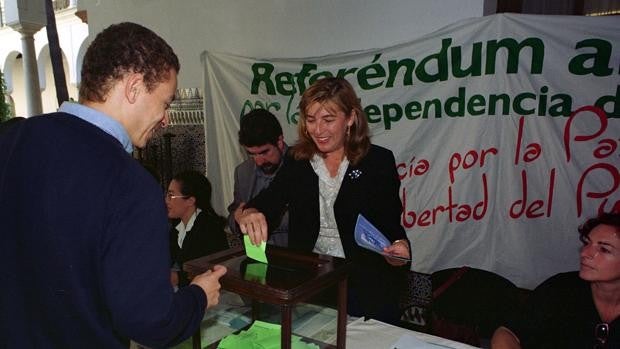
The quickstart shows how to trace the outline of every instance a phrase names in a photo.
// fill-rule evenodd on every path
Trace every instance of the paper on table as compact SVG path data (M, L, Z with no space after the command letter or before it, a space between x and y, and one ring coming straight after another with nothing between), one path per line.
M398 340L398 341L391 346L390 345L390 349L432 349L447 348L451 348L445 346L434 344L428 343L418 339L414 336L407 334L403 334Z
M248 330L239 332L238 334L232 334L222 339L217 347L220 349L256 348L265 349L279 349L281 344L281 326L277 324L273 324L256 320ZM291 338L291 347L294 349L318 349L319 347L315 344L302 342L300 337L293 335Z
M280 344L280 326L259 321L255 321L247 331L242 331L237 334L231 334L221 340L218 346L219 349L253 348L255 343L259 348L279 348Z
M382 252L384 248L390 246L391 242L375 227L363 215L359 214L356 223L354 231L355 240L358 245L362 247L380 254L386 256L397 259L409 261L410 259Z
M266 242L264 241L258 246L253 245L248 235L244 235L244 243L246 255L250 258L263 263L268 263L268 261L265 252L266 246Z

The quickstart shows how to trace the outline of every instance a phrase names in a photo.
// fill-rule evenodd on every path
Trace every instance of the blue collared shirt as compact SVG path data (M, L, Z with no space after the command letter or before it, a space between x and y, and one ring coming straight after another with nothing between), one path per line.
M129 153L133 153L133 146L130 138L127 132L121 123L106 114L89 107L77 103L67 102L63 102L58 111L74 115L98 127L118 140L126 151Z

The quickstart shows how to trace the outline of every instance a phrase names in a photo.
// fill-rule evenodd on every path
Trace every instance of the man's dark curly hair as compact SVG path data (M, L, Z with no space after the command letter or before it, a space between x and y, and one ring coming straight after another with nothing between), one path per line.
M246 147L252 147L261 146L267 144L277 145L279 137L283 135L283 132L280 124L275 116L270 112L264 109L255 109L242 116L240 122L240 130L238 134L240 144Z
M585 244L589 239L589 235L592 230L599 225L607 225L615 227L615 232L617 235L620 234L620 213L611 212L613 213L604 213L594 218L589 219L578 228L580 236L580 241Z
M110 26L99 33L89 47L84 58L81 74L81 81L79 91L79 101L104 102L110 90L115 82L122 79L126 73L136 73L143 74L143 79L148 92L152 91L158 83L169 80L169 72L172 68L178 73L181 68L177 57L172 48L160 37L152 31L140 25L128 22L124 22Z

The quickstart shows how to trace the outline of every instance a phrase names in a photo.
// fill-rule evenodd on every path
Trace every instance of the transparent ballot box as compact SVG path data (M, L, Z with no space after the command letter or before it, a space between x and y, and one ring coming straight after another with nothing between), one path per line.
M280 348L289 349L298 341L321 348L345 349L347 317L346 310L347 298L347 276L350 265L345 259L312 253L297 251L268 245L266 252L269 263L265 264L252 260L246 256L243 247L234 248L187 262L182 266L190 278L212 268L216 263L227 267L228 271L220 280L223 292L218 306L208 310L202 325L200 334L196 334L193 339L193 348L200 348L206 344L211 348L217 348L221 339L233 333L243 336L262 331L266 328L277 332L264 332L271 334L280 333ZM332 304L335 299L335 309L314 304L323 295L333 290Z

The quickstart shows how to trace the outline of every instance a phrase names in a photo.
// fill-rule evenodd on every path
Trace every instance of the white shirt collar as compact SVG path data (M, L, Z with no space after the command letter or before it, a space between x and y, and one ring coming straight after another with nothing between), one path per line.
M179 223L175 228L179 233L178 235L178 239L177 241L180 248L182 248L183 242L185 238L188 231L191 231L192 228L198 215L201 211L201 209L197 208L188 221L187 225L185 225L181 220Z

